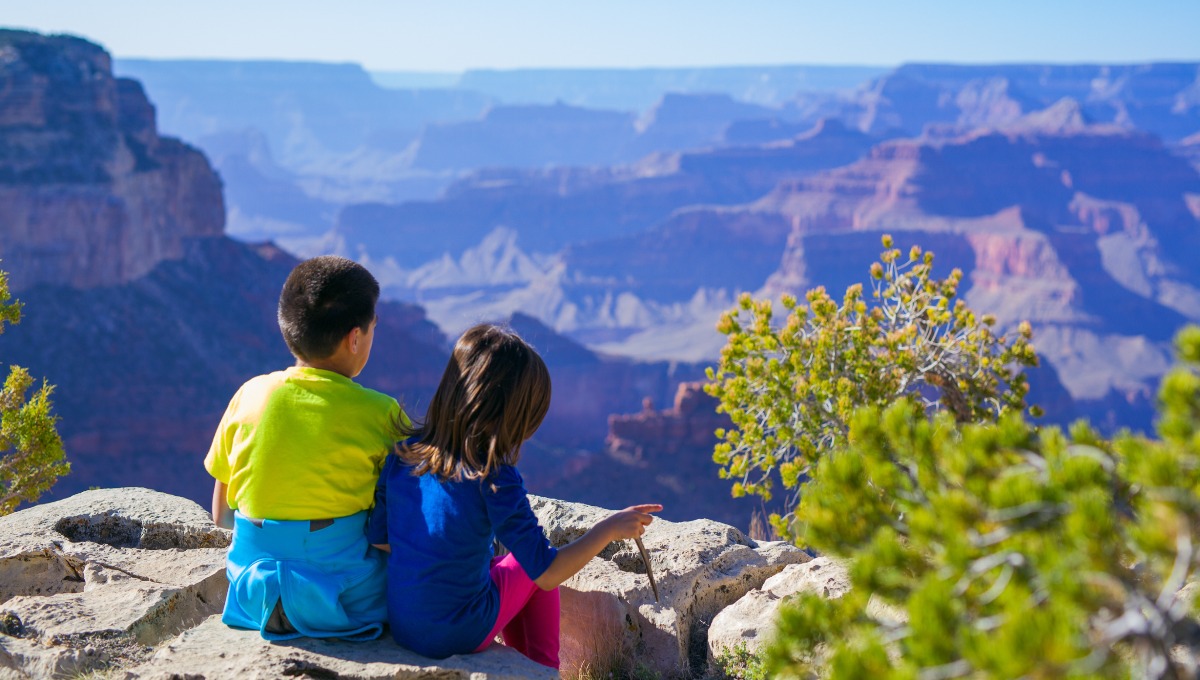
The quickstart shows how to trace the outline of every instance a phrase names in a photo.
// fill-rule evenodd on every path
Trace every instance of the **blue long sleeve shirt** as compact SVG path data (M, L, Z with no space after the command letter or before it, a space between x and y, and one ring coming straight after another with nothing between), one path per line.
M422 655L438 659L475 650L495 624L499 609L499 593L489 574L495 537L513 554L532 581L549 567L556 555L531 509L521 476L513 466L502 466L484 480L441 481L434 475L413 476L411 467L394 455L388 457L376 488L375 504L368 523L367 536L372 544L387 543L391 548L388 564L388 617L392 635L398 643Z

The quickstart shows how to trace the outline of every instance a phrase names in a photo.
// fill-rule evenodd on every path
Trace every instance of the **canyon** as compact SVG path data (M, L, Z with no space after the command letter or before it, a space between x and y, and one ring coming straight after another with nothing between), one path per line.
M1200 119L1194 92L1198 65L1024 66L905 65L894 69L671 71L656 87L645 73L467 73L456 83L390 88L356 65L255 62L117 62L87 40L3 30L0 40L0 258L25 309L23 322L0 336L0 356L57 385L55 400L73 471L54 492L56 498L94 486L143 485L204 502L212 486L198 466L227 399L244 379L290 364L273 318L278 286L299 257L331 251L363 261L383 283L379 341L362 381L400 398L412 415L421 417L458 331L481 319L506 321L538 347L554 375L554 402L521 463L531 490L608 507L661 498L669 519L717 518L743 528L764 507L730 497L711 460L712 432L724 422L697 385L725 342L714 323L742 292L769 298L822 285L836 294L865 278L885 233L935 253L937 272L963 269L965 301L1010 329L1029 319L1043 365L1031 373L1032 398L1055 424L1087 416L1105 430L1150 428L1156 384L1172 360L1171 337L1185 323L1200 321L1200 276L1195 269L1200 223Z

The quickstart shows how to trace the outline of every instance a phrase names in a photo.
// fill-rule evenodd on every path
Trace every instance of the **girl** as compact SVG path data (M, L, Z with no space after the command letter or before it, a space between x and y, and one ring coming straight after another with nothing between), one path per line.
M472 327L459 339L422 425L384 464L368 529L369 541L390 553L388 564L388 620L396 642L425 656L437 658L484 650L496 635L539 664L559 667L559 599L557 586L578 571L612 541L642 536L661 505L636 505L604 519L576 541L558 550L550 545L532 511L516 464L521 446L539 427L549 407L551 388L548 370L539 355L512 331L486 324ZM511 553L502 558L493 557L493 539L498 539Z

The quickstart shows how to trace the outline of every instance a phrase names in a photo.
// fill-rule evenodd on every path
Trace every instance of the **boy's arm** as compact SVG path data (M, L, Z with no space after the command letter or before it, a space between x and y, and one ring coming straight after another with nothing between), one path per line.
M234 529L234 511L229 505L227 499L227 485L219 480L215 481L212 502L212 515L214 523L219 527L229 529Z
M388 543L387 518L387 480L393 456L389 454L385 459L384 465L376 485L373 505L368 516L366 531L368 542L373 546L385 552L392 552Z
M203 466L215 479L211 508L214 523L220 528L234 529L234 513L228 503L228 487L227 482L231 476L229 461L229 455L232 444L229 423L238 406L244 385L233 396L219 423L209 450L204 460Z

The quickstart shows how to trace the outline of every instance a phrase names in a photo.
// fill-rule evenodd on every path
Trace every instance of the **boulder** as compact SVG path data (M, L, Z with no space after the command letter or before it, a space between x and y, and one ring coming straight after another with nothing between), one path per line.
M714 617L708 631L708 659L710 663L720 655L742 644L751 652L757 652L773 633L779 609L787 597L802 592L815 592L830 598L840 597L851 588L849 576L844 562L822 555L805 563L789 565L763 583L761 588L749 592Z
M750 592L714 617L708 631L708 658L709 662L743 644L751 652L758 652L774 633L776 620L781 606L791 597L803 592L814 593L826 598L840 598L852 588L846 560L827 556L819 556L806 563L790 565L763 583L761 588ZM907 612L873 595L867 603L866 614L879 621L900 626L907 621Z
M810 558L804 551L782 543L757 543L733 527L708 520L673 523L661 519L654 522L643 537L657 581L660 601L656 602L640 554L632 542L615 542L561 587L562 617L562 671L568 675L584 672L594 676L646 671L668 676L689 675L701 671L706 663L708 626L717 613L789 565L808 562ZM558 547L576 539L613 511L552 499L531 496L532 505L551 542ZM632 663L642 667L624 668Z
M303 638L280 643L265 640L255 631L231 629L220 622L220 616L213 616L161 646L147 662L126 671L124 680L183 678L202 680L206 678L269 678L295 676L349 680L374 680L416 678L423 680L491 680L557 678L559 673L535 663L514 650L500 645L493 645L483 653L457 656L435 661L417 655L397 645L388 638L367 642L352 642Z
M147 655L147 647L181 632L222 609L227 586L224 563L231 532L216 528L206 511L190 500L139 488L92 490L61 501L32 507L0 519L0 669L21 676L42 677L58 673L79 673L104 665L135 660Z

